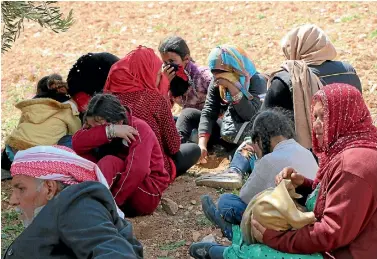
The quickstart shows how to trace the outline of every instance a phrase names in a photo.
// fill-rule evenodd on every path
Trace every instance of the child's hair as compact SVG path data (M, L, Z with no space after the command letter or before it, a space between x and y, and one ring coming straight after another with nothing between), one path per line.
M170 91L173 97L179 97L184 95L187 91L189 87L189 82L185 80L178 76L175 76L170 83Z
M273 108L262 111L255 115L253 119L253 124L250 135L253 142L261 141L262 147L261 147L263 155L267 155L270 151L270 141L272 137L278 136L282 136L288 139L295 138L295 131L293 117L293 112L277 107L278 108Z
M176 36L169 36L161 41L159 45L158 49L160 53L173 52L179 55L182 59L182 60L187 56L185 55L190 55L190 50L184 39L180 37Z
M109 94L96 94L91 100L88 105L87 110L84 117L84 121L86 121L87 117L92 117L96 120L100 118L104 119L109 123L118 123L119 121L123 121L123 123L127 125L128 121L126 112L126 108L121 104L118 98L113 95Z
M82 92L94 97L94 94L103 92L103 89L108 75L112 65L119 61L118 57L110 53L106 52L101 52L99 53L88 53L80 57L72 67L69 72L67 78L67 82L69 87L68 92L73 98L77 93Z
M51 89L49 89L49 85L51 85L55 80L58 81L63 81L62 76L61 76L58 74L52 74L48 76L45 76L41 79L39 81L37 85L37 94L41 94L51 92Z
M67 95L67 91L68 87L66 83L63 80L62 76L58 74L52 74L48 76L45 76L41 79L38 81L37 85L36 96L33 98L48 98L53 99L61 103L69 100L71 98Z

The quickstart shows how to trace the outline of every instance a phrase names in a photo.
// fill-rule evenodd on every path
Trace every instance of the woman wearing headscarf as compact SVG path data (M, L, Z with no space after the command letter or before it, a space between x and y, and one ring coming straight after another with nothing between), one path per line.
M257 221L253 220L252 227L253 234L257 241L266 246L244 245L240 242L234 243L230 248L224 249L222 257L214 257L219 255L220 247L213 244L205 243L193 245L190 250L192 255L196 258L260 258L251 256L259 252L258 256L274 252L276 256L290 258L297 254L321 253L323 258L351 258L355 259L374 258L377 253L377 229L377 128L373 125L370 113L360 93L355 87L344 84L332 84L324 87L315 94L311 106L311 111L313 150L320 159L319 169L314 181L307 179L298 172L291 168L285 168L276 178L277 185L284 179L290 179L297 192L307 198L306 206L309 211L313 211L317 221L313 224L307 225L297 230L281 231L267 229ZM217 255L211 256L211 247L217 247ZM199 248L207 252L198 255Z
M311 149L311 133L310 110L311 97L324 85L335 83L342 83L352 85L362 92L361 82L354 68L348 62L334 61L337 55L335 48L328 36L317 26L312 24L308 24L293 29L282 39L281 44L283 52L287 60L283 62L280 69L272 74L267 86L268 90L263 104L263 108L281 107L294 112L295 126L298 142L306 148Z
M220 45L212 50L208 58L208 63L214 78L209 86L207 98L201 114L199 127L198 131L199 135L199 146L201 149L201 161L205 163L207 155L207 145L219 142L219 136L223 145L230 149L234 149L244 141L241 137L243 132L252 126L250 121L258 111L261 105L261 97L266 91L266 78L257 71L253 63L244 50L236 46L228 45ZM235 181L242 186L242 177L240 178L239 174L234 173ZM218 118L222 116L221 120Z
M135 116L147 122L154 132L157 138L164 156L164 166L173 182L177 174L182 174L198 161L200 154L200 150L196 144L191 143L181 144L179 135L168 103L164 96L165 88L167 94L168 85L168 81L161 73L162 62L151 48L140 46L129 53L122 59L113 65L110 71L104 90L106 92L111 93L118 97L122 104L130 108Z

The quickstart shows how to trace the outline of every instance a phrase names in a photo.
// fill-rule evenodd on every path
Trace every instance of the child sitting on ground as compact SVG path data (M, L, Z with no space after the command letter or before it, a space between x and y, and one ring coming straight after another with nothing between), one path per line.
M61 76L57 74L43 77L38 83L36 94L32 99L19 102L15 107L21 110L21 117L18 125L5 141L6 146L5 151L10 161L13 161L14 154L19 150L23 150L40 145L54 145L56 144L71 147L71 137L75 132L81 128L81 122L78 116L78 111L76 105L67 94L68 89L67 84L63 81Z

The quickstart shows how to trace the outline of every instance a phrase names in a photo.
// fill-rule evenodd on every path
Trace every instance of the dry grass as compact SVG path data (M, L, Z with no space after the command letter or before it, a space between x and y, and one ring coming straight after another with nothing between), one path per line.
M374 117L377 117L377 4L372 2L254 2L95 2L67 2L59 4L66 10L73 9L76 22L66 33L55 34L34 24L26 23L24 32L10 51L2 56L2 73L1 77L2 89L2 140L17 125L19 113L14 107L15 102L31 97L38 79L47 74L54 72L61 73L65 78L71 66L80 55L89 52L107 51L122 57L138 44L149 46L156 49L160 40L169 34L178 34L187 40L193 57L199 64L205 65L208 52L217 44L226 43L237 44L248 51L258 70L263 72L277 69L283 59L279 44L280 40L292 27L306 23L315 23L326 31L334 43L338 51L338 59L350 62L356 69L362 81L364 96ZM147 258L187 258L187 246L192 240L191 231L202 229L203 234L212 232L209 226L198 224L196 213L190 212L188 216L182 212L178 217L168 217L161 211L156 215L135 219L137 232L145 246ZM204 188L195 189L192 183L192 178L184 178L171 186L167 194L172 196L178 202L187 201L186 196L198 199L200 193L212 191ZM149 234L141 235L144 224L155 226ZM9 226L11 221L2 213L2 226ZM167 243L172 251L167 252L159 249ZM6 242L12 237L10 229L4 237ZM172 191L179 189L185 190L189 191ZM185 240L185 245L180 241Z

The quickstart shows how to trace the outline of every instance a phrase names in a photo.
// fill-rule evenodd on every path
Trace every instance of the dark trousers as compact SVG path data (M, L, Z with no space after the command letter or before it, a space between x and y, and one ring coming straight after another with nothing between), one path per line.
M177 173L177 176L184 174L187 170L197 163L201 155L201 151L198 145L194 143L183 143L185 144L181 144L179 152L173 155L172 158L175 164Z
M176 126L179 133L181 137L181 143L186 143L190 140L191 133L194 129L198 129L201 115L201 111L197 109L193 108L184 108L181 112L176 122ZM212 130L208 144L208 148L211 148L214 144L219 144L223 146L228 149L229 143L227 143L220 138L220 132L221 120L218 120L215 124Z

